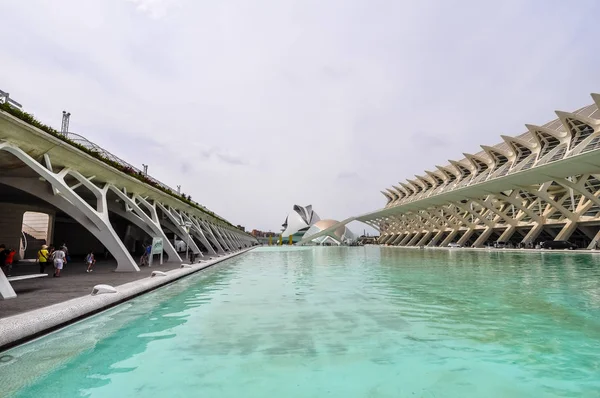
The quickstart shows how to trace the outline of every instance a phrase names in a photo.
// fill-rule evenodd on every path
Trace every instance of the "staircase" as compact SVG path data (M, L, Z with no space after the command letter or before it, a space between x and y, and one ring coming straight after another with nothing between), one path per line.
M43 244L47 244L49 220L49 215L44 213L31 212L27 212L23 215L22 232L22 240L24 240L21 245L21 253L23 254L22 258L27 259L33 259L37 257L37 253Z
M42 245L47 244L46 239L37 239L31 235L26 232L23 232L23 236L25 237L26 241L25 247L26 247L23 258L26 259L33 259L37 258L37 253L41 248Z

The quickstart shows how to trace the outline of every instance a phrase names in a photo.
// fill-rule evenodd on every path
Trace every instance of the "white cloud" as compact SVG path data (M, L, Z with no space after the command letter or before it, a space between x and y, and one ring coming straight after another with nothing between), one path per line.
M127 2L134 3L139 11L145 13L154 19L159 19L166 16L170 10L181 4L178 0L126 0Z
M249 2L136 1L108 0L100 2L63 1L60 9L52 2L32 0L25 5L18 2L0 3L0 12L12 37L0 46L2 77L0 86L42 120L58 127L63 108L72 112L71 128L135 165L150 164L150 173L172 187L180 184L187 194L235 223L275 231L294 204L311 204L323 218L341 219L381 207L385 202L380 190L466 152L478 152L480 144L498 143L500 134L520 134L524 123L543 123L553 117L553 109L570 110L591 102L588 93L599 89L597 39L600 29L594 18L600 11L598 2L581 0L575 8L568 3L514 0L491 4L472 0L458 4L436 1L375 3L364 0Z

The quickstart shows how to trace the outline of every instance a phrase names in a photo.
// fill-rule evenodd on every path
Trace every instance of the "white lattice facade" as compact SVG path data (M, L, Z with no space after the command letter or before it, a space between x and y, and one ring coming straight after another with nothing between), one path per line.
M476 154L465 154L464 158L436 168L382 191L388 202L384 209L354 218L368 223L381 230L380 243L404 246L445 246L450 243L478 247L498 241L529 245L541 240L572 240L581 247L595 248L600 237L600 105L600 95L592 94L595 103L574 112L556 112L558 118L542 126L526 125L528 132L515 137L502 136L503 142L494 146L482 146L482 151Z

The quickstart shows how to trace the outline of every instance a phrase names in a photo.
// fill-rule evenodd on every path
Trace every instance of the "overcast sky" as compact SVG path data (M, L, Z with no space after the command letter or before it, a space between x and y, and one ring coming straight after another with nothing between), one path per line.
M500 134L516 135L524 132L524 123L541 124L555 117L553 110L573 110L592 102L589 92L600 92L600 2L594 0L560 1L404 1L351 0L329 1L69 0L0 0L3 39L0 48L0 89L7 91L37 118L59 129L62 109L72 112L71 129L137 166L149 164L149 173L173 188L180 183L184 192L234 223L251 228L277 231L294 204L312 205L322 218L341 219L380 208L386 203L379 190L469 152L478 152L480 144L494 145L500 141Z

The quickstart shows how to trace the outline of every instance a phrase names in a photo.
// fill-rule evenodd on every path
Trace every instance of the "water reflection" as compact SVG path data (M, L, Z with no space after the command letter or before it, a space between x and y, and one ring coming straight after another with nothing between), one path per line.
M62 347L71 332L73 358L53 365L47 378L37 373L35 384L21 392L25 397L48 392L65 396L80 395L168 395L176 391L182 395L229 396L319 396L333 388L337 396L393 396L429 394L433 396L581 396L599 390L600 359L600 258L582 255L506 252L421 250L368 247L343 248L331 247L256 249L199 281L178 287L172 292L141 297L128 307L99 317L96 326L113 325L110 334L62 331L54 342ZM88 337L93 344L78 342Z
M77 388L92 389L109 384L111 374L132 372L136 367L120 366L119 362L145 351L151 343L175 337L177 327L186 323L189 317L188 310L211 301L211 292L217 289L226 288L231 270L235 265L235 260L230 260L229 264L223 264L181 280L156 291L135 299L82 322L77 323L33 342L8 351L13 358L12 362L0 364L0 390L7 394L35 381L48 396L76 396L75 391L65 391L66 384L62 382L61 371L66 367L75 367L82 370L94 370L79 380ZM29 396L27 392L18 396Z

